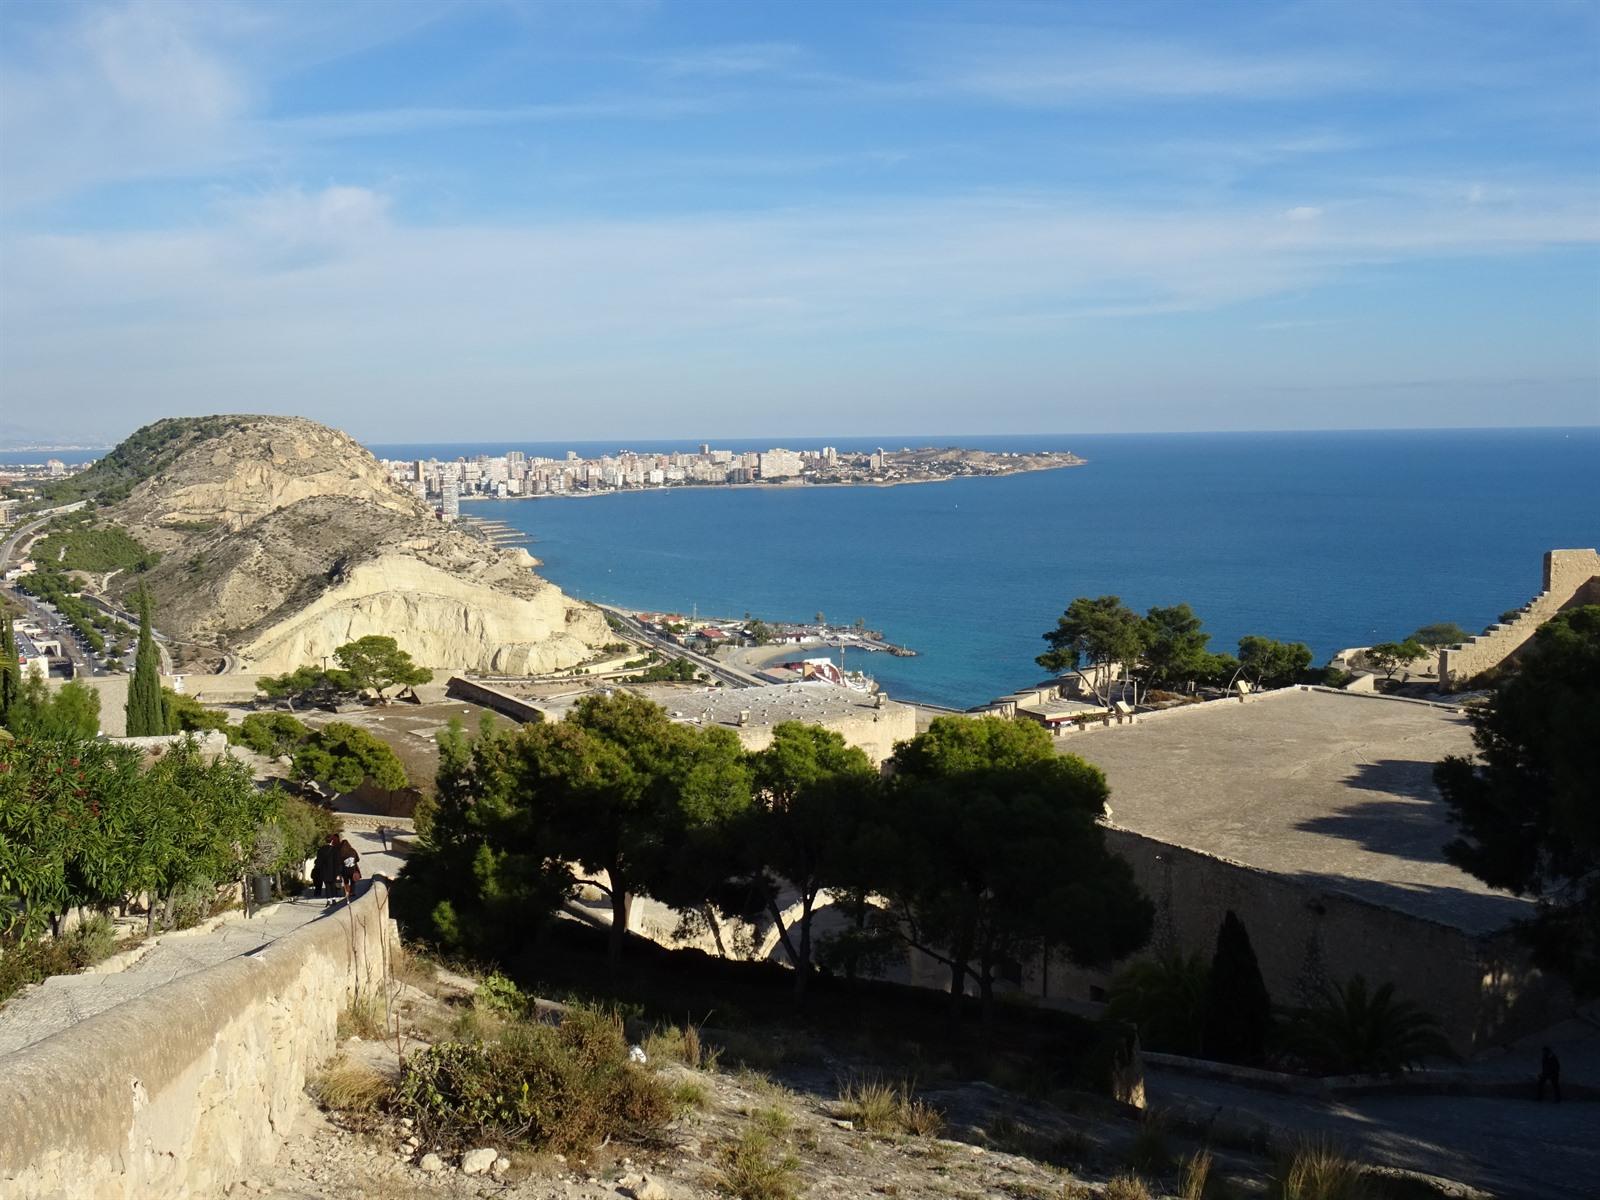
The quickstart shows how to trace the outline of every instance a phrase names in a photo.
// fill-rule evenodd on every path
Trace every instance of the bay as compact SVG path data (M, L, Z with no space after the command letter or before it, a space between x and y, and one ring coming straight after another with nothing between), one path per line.
M688 488L569 498L477 502L467 510L527 532L547 577L580 598L634 607L774 619L863 620L921 654L912 660L865 654L856 662L898 697L964 708L1037 680L1041 634L1075 595L1117 594L1138 610L1186 601L1204 618L1214 649L1233 650L1240 635L1255 633L1309 643L1320 662L1342 647L1399 637L1426 623L1450 619L1476 631L1538 592L1545 549L1600 544L1600 428L1567 429L940 438L934 442L992 449L1072 449L1090 461L1083 468L895 487ZM694 448L693 442L507 443L370 447L385 458L454 457L519 449L531 454ZM712 443L732 449L923 445L929 438L784 439Z

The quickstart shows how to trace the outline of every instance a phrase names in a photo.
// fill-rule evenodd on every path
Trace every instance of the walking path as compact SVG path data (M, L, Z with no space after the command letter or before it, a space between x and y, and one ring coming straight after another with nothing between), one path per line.
M1464 1182L1506 1200L1520 1197L1593 1199L1600 1170L1600 1105L1595 1102L1538 1103L1532 1096L1532 1073L1528 1098L1444 1095L1386 1094L1330 1099L1283 1094L1147 1067L1146 1082L1152 1104L1195 1120L1249 1130L1259 1128L1308 1137L1327 1136L1361 1159Z
M0 1009L0 1058L175 980L233 958L253 955L283 936L315 920L336 916L344 911L343 902L329 909L324 901L309 896L266 907L252 918L231 914L218 925L204 930L176 931L160 935L129 954L128 965L119 970L95 971L53 977L13 998ZM377 834L350 827L346 835L360 854L363 875L397 875L403 860L385 852Z

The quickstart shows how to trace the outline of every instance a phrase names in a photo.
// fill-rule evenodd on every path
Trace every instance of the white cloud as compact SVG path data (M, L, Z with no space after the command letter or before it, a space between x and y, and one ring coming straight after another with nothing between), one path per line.
M1283 214L1287 219L1294 222L1307 222L1314 221L1321 217L1324 209L1316 206L1303 205L1290 208Z

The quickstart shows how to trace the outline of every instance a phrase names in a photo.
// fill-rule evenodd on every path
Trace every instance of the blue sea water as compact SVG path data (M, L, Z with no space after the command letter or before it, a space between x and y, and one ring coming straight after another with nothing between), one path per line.
M1309 643L1321 661L1340 648L1404 635L1425 623L1451 619L1474 631L1537 593L1545 549L1600 545L1600 428L1577 429L1078 436L938 439L993 449L1072 449L1090 461L1083 468L889 488L683 489L560 499L484 502L472 510L527 532L549 578L577 597L636 607L785 619L857 620L920 652L920 658L858 657L892 695L963 708L1037 680L1041 635L1074 596L1113 593L1138 610L1187 601L1204 620L1215 649L1233 651L1240 635L1256 633ZM516 449L547 455L600 453L623 443L372 446L383 457L451 457ZM790 448L920 445L928 438L786 439ZM637 450L691 448L695 443L640 442ZM719 443L726 448L767 448L769 442Z

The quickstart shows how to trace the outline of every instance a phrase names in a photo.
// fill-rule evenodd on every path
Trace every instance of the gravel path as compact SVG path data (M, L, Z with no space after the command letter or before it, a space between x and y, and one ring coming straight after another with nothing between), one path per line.
M0 1057L47 1038L79 1022L175 980L233 958L254 954L284 935L308 923L343 910L343 904L329 909L322 900L303 898L270 906L251 918L231 914L215 928L162 934L141 948L137 958L121 970L95 971L51 978L13 998L0 1009ZM403 860L385 853L378 835L351 828L347 836L359 852L364 874L396 875Z

